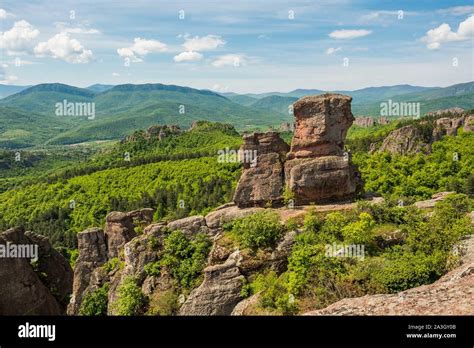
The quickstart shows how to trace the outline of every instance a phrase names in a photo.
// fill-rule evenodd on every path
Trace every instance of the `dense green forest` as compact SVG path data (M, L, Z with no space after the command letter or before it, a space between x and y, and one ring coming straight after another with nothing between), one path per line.
M241 144L241 137L231 125L206 122L198 122L193 129L169 136L161 140L155 138L147 139L144 132L134 132L133 141L119 142L112 146L98 147L86 154L81 150L71 151L68 156L34 156L25 151L23 155L30 160L18 163L12 160L12 152L4 152L4 165L8 168L2 172L2 192L0 196L0 227L4 229L23 223L27 228L50 236L55 244L74 247L75 241L74 234L88 227L102 225L106 214L113 210L130 210L145 207L156 209L155 220L170 219L207 212L219 205L230 201L240 174L240 165L236 163L219 163L217 152L226 148L235 149ZM426 199L438 191L451 190L472 195L474 183L474 134L460 132L459 136L447 136L432 145L432 153L428 155L416 154L403 156L376 152L371 154L367 151L370 143L379 141L392 130L407 124L421 121L396 121L388 125L368 129L354 128L349 132L347 147L352 149L354 161L358 166L365 184L365 191L382 195L390 199L402 199L409 202L419 199ZM291 133L286 133L282 135L287 142L291 142ZM458 160L453 159L454 152L458 154ZM123 156L129 153L128 160Z

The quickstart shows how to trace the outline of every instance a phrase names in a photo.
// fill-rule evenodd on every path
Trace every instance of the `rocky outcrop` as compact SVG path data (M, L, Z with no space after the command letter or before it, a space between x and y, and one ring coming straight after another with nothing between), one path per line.
M433 128L432 140L435 141L441 140L443 136L456 136L459 128L463 126L464 122L464 117L460 117L458 118L441 118L436 120L436 125L434 129Z
M0 233L0 244L5 248L16 247L20 245L31 247L33 251L36 247L38 259L31 264L31 259L23 257L0 257L0 315L65 315L66 305L72 290L72 270L67 261L63 256L53 249L47 238L27 232L22 228L14 228Z
M463 127L464 132L473 132L474 130L474 115L470 115L466 117L464 123L464 129Z
M461 115L466 111L463 109L458 107L454 107L452 108L444 109L430 112L426 113L426 116L439 116L447 114L457 115Z
M284 179L283 162L289 147L279 136L277 132L269 132L265 133L256 133L244 136L244 142L239 151L240 155L243 160L244 170L237 186L234 197L234 202L240 207L259 206L263 206L268 203L273 204L279 203L282 199L284 184Z
M325 202L353 198L361 186L360 174L351 162L350 154L343 151L346 134L354 119L351 110L351 97L338 94L323 94L325 95L306 97L299 100L294 104L294 113L296 121L295 135L292 141L290 152L285 163L285 176L286 186L294 195L294 200L296 204L320 203Z
M242 209L233 204L226 204L220 207L219 207L205 217L206 224L209 229L209 233L214 235L222 231L223 225L235 219L247 216L255 213L264 210L263 208L255 207Z
M431 148L429 142L426 141L422 132L419 128L411 125L408 125L393 131L385 138L381 146L378 151L383 152L388 152L392 154L398 154L403 155L411 153L416 153L420 152L427 153L429 152Z
M317 96L309 96L300 99L293 104L295 120L295 131L291 146L291 150L287 157L290 160L296 158L313 158L323 156L343 156L344 141L348 130L354 120L351 110L351 97L338 94L324 94Z
M179 311L179 315L230 315L238 302L242 299L240 293L245 279L238 267L241 257L239 251L236 251L230 255L225 263L206 267L204 271L204 281L197 289L193 290Z
M450 191L446 192L440 192L432 195L432 198L428 200L415 202L414 204L417 208L424 209L429 209L434 208L435 204L445 199L448 195L452 194L456 194L455 193L454 191Z
M77 234L79 255L74 270L73 294L70 302L68 306L68 315L78 315L82 302L85 294L102 285L102 280L97 269L107 262L108 258L106 237L104 231L99 228L91 228Z
M434 283L414 288L395 294L368 295L361 297L344 299L333 304L324 309L309 312L305 315L429 315L472 315L474 308L474 236L470 235L464 242L465 248L462 265L444 276Z
M354 124L360 127L364 127L365 128L369 127L373 127L375 123L373 118L369 116L366 117L360 116L356 117L355 116Z
M121 143L134 142L140 139L151 140L156 139L161 140L172 135L176 135L182 132L178 125L152 125L145 131L142 130L134 132L133 134L125 138Z
M106 217L105 233L107 241L108 258L113 258L118 256L124 245L136 236L135 227L140 224L145 225L150 224L153 218L153 209L143 209L126 213L120 212L111 212Z

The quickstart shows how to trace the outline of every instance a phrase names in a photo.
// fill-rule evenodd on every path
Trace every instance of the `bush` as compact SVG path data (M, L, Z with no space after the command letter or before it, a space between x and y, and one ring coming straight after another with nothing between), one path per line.
M254 250L274 246L276 242L282 235L284 231L284 227L280 224L278 214L270 211L265 211L263 212L259 212L243 218L237 219L232 223L231 230L232 234L242 246Z
M179 308L178 300L178 296L173 288L162 292L155 292L151 297L149 309L147 313L148 315L169 316L176 314L176 313Z
M106 283L101 287L94 291L89 293L84 296L79 312L80 315L89 316L103 316L107 315L108 297L109 285L110 284Z
M342 234L342 230L349 222L348 218L343 214L339 212L334 212L327 214L325 218L324 223L321 228L320 235L321 235L320 240L330 243L338 240L342 240L343 238Z
M262 308L272 309L277 311L284 315L289 315L297 313L297 306L294 295L288 292L286 285L286 280L283 276L279 278L274 271L270 271L264 274L258 274L256 278L252 283L252 289L254 293L260 292L260 301L259 303Z
M366 245L371 244L374 238L373 229L375 222L371 215L367 213L362 212L359 216L359 220L351 223L343 227L342 232L343 237L345 242L351 244L357 244Z
M110 273L110 272L119 270L123 269L124 265L124 262L122 261L117 257L115 258L113 258L106 262L102 267L106 273Z
M164 240L164 252L162 258L159 263L148 267L145 271L150 274L159 273L158 267L165 267L179 285L188 288L194 287L198 282L206 263L208 254L212 244L208 237L204 234L200 233L195 236L194 240L188 239L182 231L177 230L170 233Z
M305 215L304 220L304 227L305 231L310 231L314 232L318 231L321 227L323 223L323 221L321 217L313 210L311 210Z
M147 300L140 288L137 284L137 280L131 276L127 276L117 290L118 294L117 300L113 303L113 307L115 310L117 315L130 316L143 314L144 308L147 304Z
M359 281L363 279L367 282L366 287L375 289L379 292L395 293L436 281L446 270L446 254L439 251L429 255L422 252L410 253L398 247L380 256L368 259L358 265L354 272Z

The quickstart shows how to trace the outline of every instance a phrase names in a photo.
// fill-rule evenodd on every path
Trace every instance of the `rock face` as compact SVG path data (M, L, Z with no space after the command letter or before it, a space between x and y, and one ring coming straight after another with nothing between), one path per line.
M473 132L474 130L474 115L470 115L465 118L464 126L463 130L465 131L463 132Z
M260 133L244 136L244 144L240 150L242 154L255 153L255 161L244 161L244 171L239 181L233 201L240 207L278 205L283 201L283 193L286 187L294 196L293 203L299 204L318 203L353 198L362 186L359 174L355 166L351 164L350 154L344 152L344 141L348 130L354 120L351 110L351 97L338 94L325 94L318 96L311 96L300 99L293 106L295 118L295 130L291 145L291 151L288 153L288 145L274 132Z
M27 232L20 228L13 228L0 234L0 244L6 245L37 245L38 257L34 268L29 259L25 258L0 258L0 315L63 315L72 290L72 270L67 261L63 256L53 249L47 238Z
M355 117L354 124L358 126L363 127L365 128L374 126L375 123L373 118L371 117L365 117L359 116L361 117Z
M179 315L230 315L237 304L242 298L240 294L245 278L240 272L238 265L241 259L240 252L237 251L230 255L225 263L207 267L204 271L204 281L197 289L193 290L179 311Z
M429 142L426 142L420 129L413 126L409 125L404 127L397 129L391 132L384 140L379 150L381 152L388 152L392 154L399 154L403 155L411 153L422 152L426 153L430 151L430 147Z
M347 132L354 120L351 110L351 97L338 94L323 94L325 95L303 97L293 104L295 120L295 133L291 145L291 150L287 157L288 159L299 158L313 158L323 156L342 156L344 143Z
M428 116L439 116L445 114L461 115L463 114L465 110L461 108L457 107L453 107L453 108L446 109L429 112L425 115Z
M108 257L113 258L118 256L120 251L126 243L136 236L135 228L135 224L141 223L142 224L147 225L151 223L153 216L153 209L143 209L126 213L120 212L111 212L106 217L105 235L106 235L107 243Z
M414 288L395 294L369 295L357 298L344 299L335 303L324 309L306 313L306 315L472 315L474 308L474 236L471 236L465 240L465 254L462 260L462 265L444 276L435 283Z
M292 141L290 154L288 153L285 165L285 176L286 186L294 195L295 204L307 204L313 202L317 203L352 198L357 192L361 186L360 176L355 166L351 164L350 154L343 152L346 134L354 119L351 110L351 97L337 94L323 94L325 95L306 97L299 100L294 104L294 112L296 120L295 136Z
M266 133L255 133L251 135L244 136L244 142L239 151L240 156L243 161L244 170L237 186L234 197L234 201L239 207L262 206L268 203L274 204L281 201L284 185L284 177L283 162L289 147L279 136L277 132L268 132Z
M436 126L433 130L433 141L438 141L444 136L453 136L457 135L457 131L464 123L464 117L460 117L458 118L441 118L436 120Z
M87 290L90 290L96 286L100 285L99 282L93 280L98 278L96 273L99 267L106 263L108 259L106 237L104 231L99 228L91 228L77 234L79 254L74 271L73 295L68 306L68 315L75 315L79 314L79 310L84 296Z

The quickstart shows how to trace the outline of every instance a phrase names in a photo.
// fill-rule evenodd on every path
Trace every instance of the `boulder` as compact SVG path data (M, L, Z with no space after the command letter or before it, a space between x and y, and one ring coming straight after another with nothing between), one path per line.
M0 315L65 315L65 304L71 292L72 282L72 271L66 259L53 249L47 238L25 232L23 228L12 228L0 234L0 244L6 247L13 245L26 245L37 246L38 258L33 266L30 259L22 258L4 257L0 258ZM63 277L57 280L56 277Z
M474 115L470 115L465 118L464 126L463 130L465 131L463 132L473 132L474 130Z
M358 116L359 117L355 117L354 124L360 127L364 127L365 128L374 126L375 123L373 118L369 116L368 117L364 117Z
M381 146L378 151L381 152L388 152L392 154L398 154L403 155L413 153L422 152L427 153L431 150L429 142L425 141L422 131L418 128L412 125L408 125L393 131L385 138Z
M290 152L287 156L288 159L299 158L313 158L323 156L339 156L343 155L343 150L344 142L347 132L354 120L351 110L351 97L339 94L324 94L317 96L310 96L302 98L293 104L295 120L295 130Z
M285 175L287 179L286 185L294 194L296 204L300 205L314 203L324 203L352 198L360 190L361 184L360 175L355 166L346 158L342 156L325 156L317 158L296 159L286 162L285 167Z
M108 257L111 258L118 257L120 252L123 248L124 245L136 236L135 227L143 225L149 225L153 218L153 209L147 208L125 213L123 212L110 212L106 217L105 233L107 242Z
M208 230L206 224L205 218L201 215L195 215L197 216L192 216L172 221L166 227L171 231L180 230L188 236L191 236L200 232L207 233Z
M244 142L239 151L240 158L243 163L244 170L237 186L233 201L240 207L261 206L268 204L278 204L282 199L284 183L283 170L283 162L290 147L280 138L279 133L273 132L257 133L244 136Z
M264 208L255 207L242 209L234 205L228 205L228 204L218 208L212 212L205 216L206 224L210 231L210 233L215 235L221 231L224 224L229 222L235 219L244 217L255 213L264 210Z
M236 251L229 256L226 262L217 265L209 266L204 270L204 281L199 287L193 290L182 306L179 311L179 315L230 315L237 304L242 299L240 294L245 278L240 272L238 266L241 257L239 251Z

